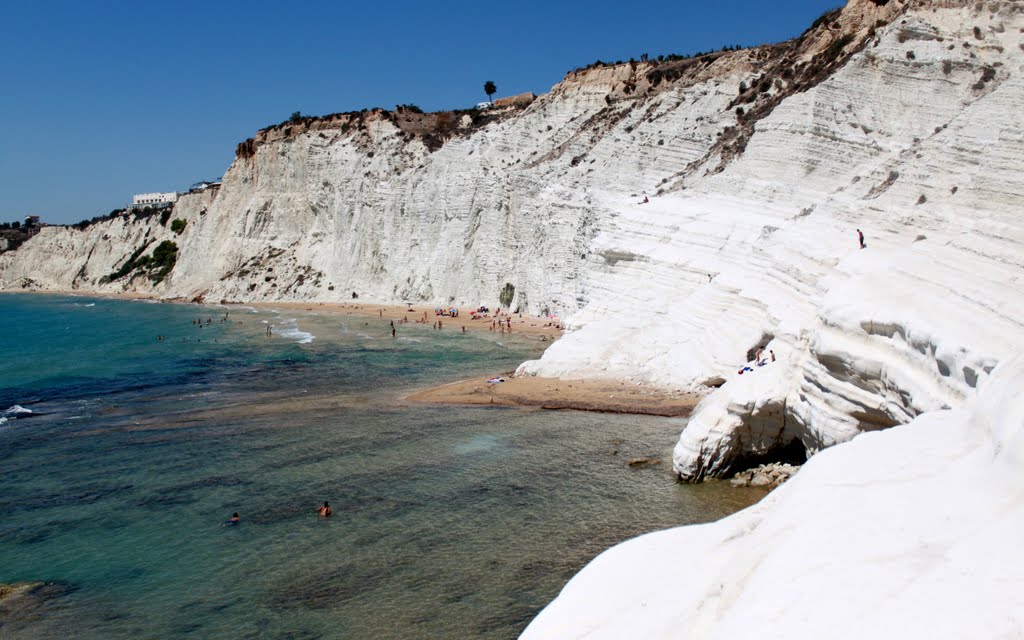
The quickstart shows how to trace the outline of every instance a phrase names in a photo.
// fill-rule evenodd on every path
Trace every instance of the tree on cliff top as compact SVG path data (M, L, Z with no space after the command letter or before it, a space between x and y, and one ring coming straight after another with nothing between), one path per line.
M492 104L494 103L491 97L496 91L496 84L492 81L486 81L484 84L484 90Z

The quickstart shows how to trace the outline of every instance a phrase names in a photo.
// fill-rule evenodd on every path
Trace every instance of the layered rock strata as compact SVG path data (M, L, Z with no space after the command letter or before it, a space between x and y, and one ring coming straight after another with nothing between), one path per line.
M272 127L241 144L220 189L184 196L172 214L187 224L179 236L157 219L120 218L78 231L49 227L17 250L0 255L0 288L134 293L189 300L360 300L497 306L505 295L514 309L561 315L573 330L521 373L580 378L613 378L676 388L715 387L694 413L675 451L675 470L685 481L728 473L795 444L810 453L865 432L906 422L924 411L960 406L1024 335L1021 287L1024 126L1021 118L1024 48L1021 2L852 2L793 42L672 62L643 62L579 70L527 107L479 121L471 114L347 113ZM114 278L133 255L145 256L166 239L177 244L177 264L159 282L141 270ZM759 346L777 359L739 375ZM867 248L858 249L857 228L866 234Z

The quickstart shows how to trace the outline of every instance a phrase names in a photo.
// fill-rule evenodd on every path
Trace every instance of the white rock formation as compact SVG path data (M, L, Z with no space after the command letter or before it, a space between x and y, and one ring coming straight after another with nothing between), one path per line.
M568 583L559 597L533 621L522 639L733 638L754 635L770 638L1018 638L1024 628L1024 548L1017 542L1024 523L1024 396L1020 393L1024 356L1002 362L963 409L931 411L900 427L863 436L814 456L797 475L754 506L715 523L685 527L644 535L604 552Z
M506 282L515 286L514 309L560 314L573 330L521 373L630 380L689 389L704 384L718 387L697 407L674 452L674 467L682 479L699 480L796 444L811 453L883 428L819 455L761 504L719 523L643 536L598 558L528 630L527 637L731 637L757 629L771 637L1009 637L1024 629L1020 545L1009 544L1024 525L1019 471L1022 463L1021 346L1024 342L1024 7L1021 1L851 0L845 9L793 43L663 64L639 63L577 71L525 109L476 129L465 116L437 120L426 137L412 135L409 115L368 112L271 127L242 145L220 188L184 197L174 209L187 228L177 236L154 219L101 222L82 232L48 227L17 250L0 255L0 289L123 291L187 300L323 300L416 301L495 306ZM158 285L143 276L105 280L139 250L145 255L164 239L178 243L175 269ZM759 345L777 360L739 374ZM867 248L858 249L857 228L866 234Z
M687 481L729 471L740 457L767 454L797 438L810 453L865 431L902 423L924 411L959 406L1000 360L1016 350L1024 334L1024 289L1015 284L1024 273L1024 227L1020 213L1024 198L1024 116L1016 105L1022 101L1021 3L1002 3L981 8L951 6L907 13L879 34L845 66L815 88L787 99L759 123L742 156L718 174L687 179L688 190L638 206L613 193L605 195L606 208L619 208L619 216L594 240L597 253L632 256L629 265L591 277L592 301L573 321L582 328L555 344L540 361L523 366L522 371L552 376L585 373L689 386L717 377L728 381L697 408L675 451L676 471ZM777 353L778 362L739 376L749 354L759 344ZM866 232L868 249L858 249L856 228Z
M515 285L514 308L560 314L574 330L521 372L539 375L622 378L683 389L725 381L695 412L674 453L679 476L695 481L798 442L810 453L867 431L906 422L923 411L960 406L1024 335L1022 176L1024 145L1021 2L852 2L797 42L664 64L639 63L577 71L521 112L474 130L465 117L448 120L454 135L433 152L428 139L411 135L406 115L376 112L328 117L268 128L242 146L220 189L184 196L173 213L188 224L179 237L152 219L94 224L83 233L50 227L15 251L0 255L0 289L126 291L187 300L364 300L496 305L505 283ZM137 250L147 252L167 238L179 245L178 265L159 285L142 276L106 281ZM759 344L775 352L778 361L740 377L736 373ZM858 250L855 228L865 231L869 247Z

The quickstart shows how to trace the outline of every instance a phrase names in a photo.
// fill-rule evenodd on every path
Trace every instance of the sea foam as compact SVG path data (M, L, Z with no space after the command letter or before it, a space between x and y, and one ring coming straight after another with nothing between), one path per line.
M295 319L289 319L285 325L279 328L275 328L276 332L283 337L295 339L300 344L306 344L312 342L315 338L314 334L299 329Z
M26 417L34 414L32 413L34 412L19 405L15 404L6 410L1 414L5 423L12 418Z

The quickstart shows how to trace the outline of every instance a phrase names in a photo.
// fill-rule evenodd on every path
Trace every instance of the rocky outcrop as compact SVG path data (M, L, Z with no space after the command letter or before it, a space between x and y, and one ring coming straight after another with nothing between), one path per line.
M736 473L730 480L731 485L737 487L762 487L770 489L776 488L794 476L799 470L799 466L786 463L761 464L755 468Z
M0 288L137 293L186 300L360 300L496 306L504 294L523 312L559 314L572 330L520 373L580 378L612 378L687 389L712 380L717 388L696 409L674 452L675 471L687 482L730 472L795 445L810 453L868 431L906 422L924 411L961 405L1024 333L1021 276L1024 131L1018 108L1024 93L1021 3L853 1L790 43L670 61L646 61L578 70L527 107L493 116L372 111L299 119L262 130L241 145L220 189L184 196L174 210L187 227L179 236L155 219L119 218L78 231L49 227L16 251L0 255ZM112 279L133 256L143 260L167 239L177 246L177 263L162 281L138 270ZM777 361L738 375L757 345L775 352ZM866 233L868 249L858 249L857 228Z
M1016 534L1023 527L1024 397L1020 392L1024 355L1005 359L961 409L930 412L894 429L868 434L812 457L796 475L757 504L720 521L648 533L603 552L567 584L558 597L533 620L522 636L523 640L544 639L695 638L726 639L749 634L752 628L765 637L839 638L1013 638L1024 628L1024 554Z
M0 631L11 634L24 633L41 617L46 615L45 609L61 598L73 592L75 588L67 583L47 581L49 582L32 582L0 583Z
M690 386L718 375L727 381L695 409L674 453L676 472L686 482L730 474L751 458L767 459L796 441L810 454L863 432L901 424L926 411L961 406L1003 358L1015 352L1024 333L1024 300L1014 283L1023 275L1024 229L1016 212L1024 198L1024 182L1016 169L1024 164L1024 126L1014 105L1021 97L1021 4L922 3L876 31L843 67L809 90L787 98L757 123L743 153L720 171L712 158L706 174L687 177L684 191L638 206L610 193L621 209L612 226L594 239L595 254L632 257L589 279L593 301L573 318L574 331L521 371L552 375L580 373ZM775 352L777 360L760 368L747 361L746 353L759 344ZM858 249L857 228L867 232L867 249Z

